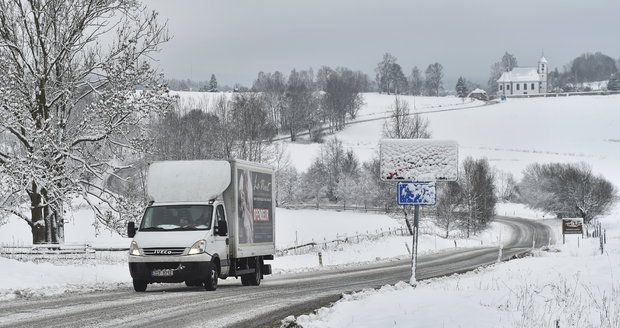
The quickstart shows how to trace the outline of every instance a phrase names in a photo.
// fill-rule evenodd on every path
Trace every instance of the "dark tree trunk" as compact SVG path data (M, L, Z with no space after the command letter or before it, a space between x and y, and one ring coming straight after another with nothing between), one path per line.
M45 243L46 239L45 232L44 215L43 208L41 205L42 195L38 191L37 185L34 181L32 184L32 191L29 192L29 195L31 203L31 228L33 240L33 244L40 244Z

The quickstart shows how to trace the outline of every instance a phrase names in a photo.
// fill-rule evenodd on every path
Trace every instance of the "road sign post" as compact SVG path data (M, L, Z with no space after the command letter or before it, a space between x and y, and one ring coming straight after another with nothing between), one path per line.
M412 274L410 280L410 285L415 286L417 285L416 274L417 263L418 243L419 213L419 209L420 205L414 205L414 226L413 231L414 231L412 243L413 247L412 258Z
M385 139L380 141L380 178L385 181L400 181L397 186L397 203L401 205L414 205L414 217L412 233L412 271L410 282L412 286L417 286L416 274L419 231L420 205L435 205L435 181L456 181L458 177L458 144L453 141L424 139Z
M414 205L414 213L412 233L412 273L410 281L411 285L417 285L416 276L419 231L419 226L420 206L425 205L434 205L436 201L436 197L435 182L399 182L397 186L397 201L399 205Z
M584 230L583 227L583 219L579 218L565 218L563 219L562 220L562 232L563 244L565 244L565 235L570 234L574 234L583 235Z

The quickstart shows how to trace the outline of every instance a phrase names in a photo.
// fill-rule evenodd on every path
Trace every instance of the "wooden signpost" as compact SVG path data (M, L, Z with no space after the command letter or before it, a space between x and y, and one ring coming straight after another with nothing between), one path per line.
M562 219L562 230L563 244L565 244L565 235L570 234L576 234L583 235L583 220L580 218L565 218L567 219Z

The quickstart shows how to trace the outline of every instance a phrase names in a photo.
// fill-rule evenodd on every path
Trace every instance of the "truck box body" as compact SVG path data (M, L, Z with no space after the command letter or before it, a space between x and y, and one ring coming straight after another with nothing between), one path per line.
M224 200L227 211L227 217L236 219L229 221L231 236L230 250L232 258L238 258L269 255L275 254L275 207L273 171L270 167L233 159L230 163L230 174L232 181L224 192Z

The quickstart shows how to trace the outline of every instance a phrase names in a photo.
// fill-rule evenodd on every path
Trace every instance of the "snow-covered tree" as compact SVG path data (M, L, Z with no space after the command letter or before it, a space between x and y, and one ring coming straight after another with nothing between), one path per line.
M617 200L617 188L604 177L595 175L586 163L557 163L539 164L535 163L528 166L524 171L523 178L519 186L521 198L528 206L551 213L572 217L582 217L587 224L594 219L609 212Z
M459 77L455 88L457 93L458 97L463 98L467 97L467 96L469 92L466 83L465 79L463 77Z
M108 222L122 220L133 213L130 204L105 188L103 180L112 175L124 158L140 152L147 146L143 123L168 108L171 100L164 85L160 82L162 78L150 64L151 56L168 38L165 26L157 23L157 12L150 12L137 1L94 0L72 1L51 0L47 1L0 1L0 133L8 134L19 145L13 149L0 152L0 180L10 185L1 205L0 211L17 215L31 227L34 243L62 241L64 209L70 199L80 194L89 202L99 219ZM31 215L23 214L27 208Z
M209 85L209 92L217 92L218 90L218 83L215 75L213 73L210 78Z

